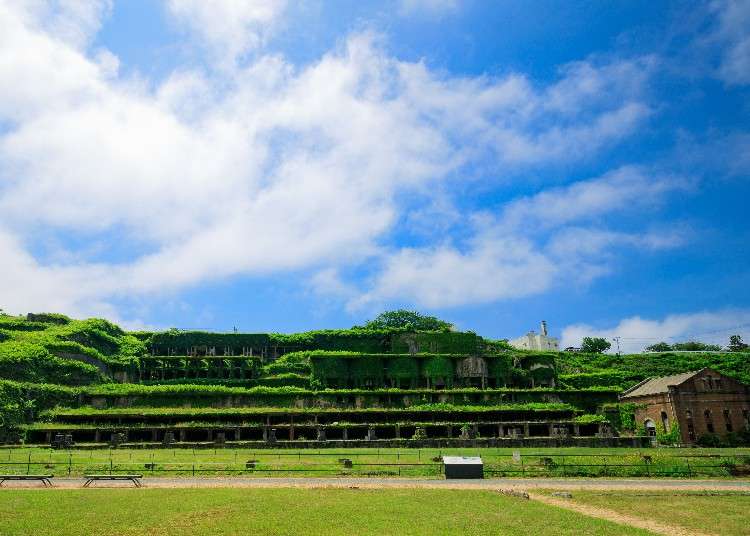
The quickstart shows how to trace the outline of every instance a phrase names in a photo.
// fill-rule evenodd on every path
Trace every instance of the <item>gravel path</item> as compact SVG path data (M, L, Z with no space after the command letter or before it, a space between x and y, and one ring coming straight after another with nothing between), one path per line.
M398 488L476 489L495 490L513 489L523 491L539 489L570 490L645 490L700 491L705 490L728 491L750 491L750 480L688 480L666 479L512 479L456 480L380 478L283 478L204 477L200 478L184 477L175 478L147 477L142 480L143 486L149 488L205 488L224 487L237 488L250 487L255 488L280 487L319 488L323 487ZM80 488L84 482L84 478L53 478L53 488L61 489ZM25 488L46 489L36 482L6 482L2 489ZM92 484L92 489L98 487L133 487L132 483L101 481Z

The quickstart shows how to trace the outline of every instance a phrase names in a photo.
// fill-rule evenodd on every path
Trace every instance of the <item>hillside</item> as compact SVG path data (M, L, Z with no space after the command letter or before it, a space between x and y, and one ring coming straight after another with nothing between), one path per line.
M25 317L0 316L0 430L4 438L17 439L26 433L37 441L48 441L54 431L73 431L85 440L98 442L115 432L111 422L101 421L108 411L135 437L159 438L169 429L181 428L180 438L213 436L213 430L232 428L236 438L257 440L267 435L257 428L273 414L292 439L296 429L315 436L320 423L327 422L329 433L338 434L366 434L368 427L380 427L380 433L400 437L399 426L413 434L421 421L430 436L439 437L472 424L478 434L551 434L553 427L594 435L605 420L599 413L603 405L617 403L617 393L645 378L710 367L750 384L749 353L652 353L621 356L598 354L528 352L511 349L505 343L487 340L471 332L443 330L416 332L401 328L325 330L294 334L254 334L171 331L129 333L103 319L74 320L59 314L38 314ZM230 408L229 413L180 413L180 408ZM136 409L127 426L118 410ZM358 424L338 423L345 413Z

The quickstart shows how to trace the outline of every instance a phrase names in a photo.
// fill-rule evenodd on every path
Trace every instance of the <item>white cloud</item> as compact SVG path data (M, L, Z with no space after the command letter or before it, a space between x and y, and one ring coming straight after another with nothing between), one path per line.
M324 270L362 262L383 251L379 243L399 218L398 194L411 190L430 191L434 185L460 175L463 166L489 155L498 169L517 169L584 158L629 135L648 114L640 82L627 88L601 80L630 70L596 62L564 70L556 84L537 87L520 73L502 77L455 77L389 56L373 34L358 34L310 65L297 69L278 56L260 55L246 65L208 74L190 69L179 70L157 87L119 77L116 58L106 51L86 52L80 39L42 25L14 4L0 4L0 120L10 127L0 135L0 245L6 277L0 279L0 295L9 310L111 311L115 300L158 293L238 274L262 274L295 269ZM516 296L543 288L552 276L543 251L517 234L505 238L489 234L478 237L463 251L449 244L398 253L385 270L402 278L379 288L383 296L411 287L417 301L459 303L459 290L436 299L433 290L442 275L464 266L464 279L482 281L481 290L466 290L463 295L479 300ZM172 2L171 7L200 26L205 38L237 54L255 47L262 38L253 28L274 24L282 5ZM46 264L30 255L35 237L64 232L82 242L110 240L114 231L128 253L118 261L82 260ZM208 5L221 9L247 8L225 35ZM103 8L66 18L79 23L81 35L89 36L98 23L86 13L106 14ZM575 84L580 72L596 83L598 96L591 109L585 106L593 82ZM421 280L414 267L436 267ZM514 249L519 258L506 260L504 252ZM536 281L525 282L526 274L535 274Z
M6 0L8 7L17 13L28 25L44 31L50 36L78 49L85 48L100 28L102 19L109 15L112 9L112 0Z
M750 83L750 0L716 0L711 5L712 11L716 14L718 21L718 27L713 37L720 42L723 49L722 56L718 71L718 76L728 84L741 85Z
M561 347L580 346L583 336L603 337L612 341L614 337L620 337L620 348L622 352L629 353L639 352L649 345L659 342L679 342L693 340L722 345L726 345L730 335L741 334L745 340L750 338L750 311L743 309L728 309L724 310L669 315L661 319L646 319L636 316L621 320L616 326L608 328L597 328L584 324L567 326L563 329ZM617 350L614 341L612 351Z
M691 188L691 182L682 177L665 175L634 166L624 166L595 179L580 181L567 186L547 189L533 196L518 199L506 205L502 214L502 225L512 228L553 228L583 219L591 219L610 212L636 206L651 206L661 202L667 193L678 191L685 191Z
M397 250L384 255L384 268L375 278L369 291L362 296L350 300L350 306L357 307L376 302L398 299L411 301L427 307L447 307L521 297L541 293L561 281L586 283L611 271L615 249L627 247L650 250L666 249L682 245L686 239L679 229L657 230L643 229L636 233L607 230L601 226L580 226L607 214L652 206L669 194L690 187L684 178L660 176L635 167L624 167L598 178L546 190L536 195L507 203L498 217L487 214L473 216L475 232L462 249L453 244Z
M537 251L530 241L520 239L483 236L473 240L466 252L451 246L445 246L416 249L409 248L401 249L385 259L385 267L377 277L372 290L351 302L351 306L357 307L373 302L392 299L417 303L426 307L447 307L519 297L539 292L548 288L558 270L550 260Z
M287 0L169 0L167 4L170 13L197 35L213 50L217 57L232 61L242 54L260 47L271 33L286 7Z

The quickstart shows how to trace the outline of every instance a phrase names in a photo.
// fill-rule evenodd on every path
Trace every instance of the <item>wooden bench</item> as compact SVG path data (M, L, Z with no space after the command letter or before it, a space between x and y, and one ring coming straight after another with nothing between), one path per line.
M51 480L55 475L34 475L29 474L25 475L0 475L0 488L6 480L15 481L41 481L45 487L52 487Z
M83 486L84 487L89 487L92 482L97 481L109 480L110 481L119 481L130 480L137 487L141 487L140 479L144 476L140 474L99 474L97 475L85 475L84 478L87 479Z

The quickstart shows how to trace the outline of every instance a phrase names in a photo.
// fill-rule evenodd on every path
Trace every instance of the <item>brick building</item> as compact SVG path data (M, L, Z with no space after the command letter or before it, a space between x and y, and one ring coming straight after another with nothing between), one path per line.
M676 421L679 425L683 443L693 443L704 434L713 433L721 435L750 428L750 387L708 368L697 371L657 378L648 379L623 392L620 398L621 402L638 404L635 413L636 425L645 425L648 434L656 435L657 427L669 432Z

